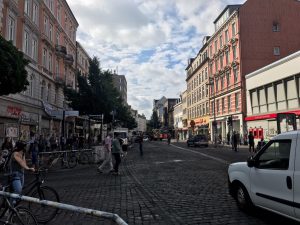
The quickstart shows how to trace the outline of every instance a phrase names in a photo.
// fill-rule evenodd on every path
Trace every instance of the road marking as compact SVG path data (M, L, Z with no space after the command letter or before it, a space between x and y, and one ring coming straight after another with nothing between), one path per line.
M220 158L205 154L206 153L203 153L193 150L185 148L184 148L171 144L173 146L179 149L192 152L203 156L214 160L222 163L228 165L231 163L227 161Z

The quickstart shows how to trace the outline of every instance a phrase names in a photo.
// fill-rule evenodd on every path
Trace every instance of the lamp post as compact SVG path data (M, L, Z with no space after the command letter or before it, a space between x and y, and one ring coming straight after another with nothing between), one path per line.
M213 129L213 138L215 147L217 147L217 127L215 105L215 93L214 91L213 100L213 113L214 113L213 115L214 119L212 123ZM209 78L209 82L205 85L207 85L211 87L211 94L212 94L214 86L214 83L213 78Z

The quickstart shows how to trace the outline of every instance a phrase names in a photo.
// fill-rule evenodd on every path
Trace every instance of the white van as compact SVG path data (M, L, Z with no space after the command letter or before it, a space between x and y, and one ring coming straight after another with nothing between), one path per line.
M298 221L300 221L300 146L300 131L292 131L277 135L277 136L272 139L257 153L253 156L249 158L247 162L234 163L229 166L228 173L229 189L230 193L236 200L238 206L244 210L248 210L253 206L257 206L274 212Z

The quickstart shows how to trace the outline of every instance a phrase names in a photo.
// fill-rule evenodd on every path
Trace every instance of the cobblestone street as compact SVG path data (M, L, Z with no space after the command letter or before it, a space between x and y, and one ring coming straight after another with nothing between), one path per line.
M96 172L96 166L79 166L71 170L56 170L48 174L46 184L55 187L60 194L61 202L118 214L129 224L159 224L163 225L184 224L297 224L292 221L259 209L250 216L238 210L234 201L228 193L227 184L227 167L230 162L245 160L248 156L247 149L241 149L236 153L227 148L187 148L184 143L174 143L169 146L164 142L149 142L144 144L144 156L140 157L137 145L130 150L126 158L121 165L121 176L116 176L109 174L100 174ZM110 224L108 220L98 219L61 210L58 216L49 224Z

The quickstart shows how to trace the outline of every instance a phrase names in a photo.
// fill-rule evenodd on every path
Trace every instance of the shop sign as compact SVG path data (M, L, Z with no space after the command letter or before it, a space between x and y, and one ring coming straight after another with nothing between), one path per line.
M16 127L7 127L5 131L7 137L16 138L18 137L18 128Z
M7 114L8 116L17 118L21 115L22 111L23 110L19 107L11 106L7 106Z

